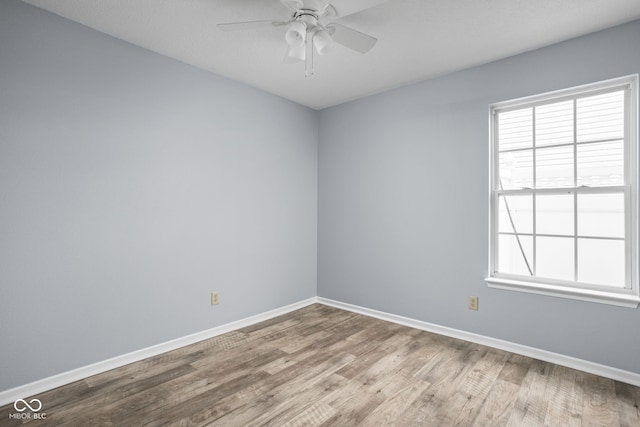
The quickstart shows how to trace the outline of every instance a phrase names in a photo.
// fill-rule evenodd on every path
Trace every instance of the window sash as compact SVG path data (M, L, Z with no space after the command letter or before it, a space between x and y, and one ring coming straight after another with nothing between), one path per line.
M578 270L579 258L578 244L581 239L624 241L625 247L625 277L623 289L632 289L632 272L630 255L632 250L631 241L628 237L631 224L631 219L628 213L631 207L631 190L629 186L617 186L613 187L586 187L550 189L497 190L493 209L495 213L493 219L494 224L493 263L492 275L499 277L511 277L527 281L535 281L541 279L536 273L537 237L572 239L574 247L573 251L574 259L574 280L563 280L544 278L545 282L552 279L554 283L561 283L565 285L581 287L586 286L595 288L616 289L620 287L607 285L596 285L578 281L579 274ZM580 233L578 229L580 218L580 211L577 207L577 201L580 194L622 194L624 201L624 224L625 232L623 237L613 236L599 236ZM548 195L572 195L574 204L572 212L573 222L573 233L569 234L557 233L539 233L536 228L538 211L535 206L535 202L537 194ZM509 235L533 238L532 258L531 265L532 274L528 276L506 273L498 269L498 254L500 249L497 237L502 235ZM499 230L499 207L500 196L519 196L521 195L531 196L533 200L532 217L532 232L522 232L517 230L512 232Z

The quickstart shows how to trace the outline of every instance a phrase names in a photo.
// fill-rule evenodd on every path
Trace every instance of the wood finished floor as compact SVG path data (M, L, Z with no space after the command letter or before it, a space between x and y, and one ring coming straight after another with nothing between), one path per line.
M83 426L160 426L164 425L225 426L552 426L640 426L640 388L567 368L471 343L441 336L317 304L267 321L101 374L34 396L42 401L47 421L29 421L28 425ZM21 425L22 421L8 419L15 411L11 404L0 408L0 426Z

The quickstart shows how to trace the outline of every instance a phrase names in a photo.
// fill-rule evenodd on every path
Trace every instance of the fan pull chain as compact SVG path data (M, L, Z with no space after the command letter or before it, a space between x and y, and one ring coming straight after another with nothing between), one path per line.
M315 51L313 42L313 38L312 36L311 49L311 74L313 77L314 73L314 62L315 56L314 51ZM315 34L314 35L315 37Z
M314 60L315 60L313 40L313 34L311 37L311 42L309 35L305 39L305 77L314 76Z

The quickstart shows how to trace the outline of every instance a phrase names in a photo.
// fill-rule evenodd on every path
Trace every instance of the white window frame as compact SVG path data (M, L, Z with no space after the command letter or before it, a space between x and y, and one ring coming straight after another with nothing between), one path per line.
M614 305L635 308L640 304L640 295L638 275L638 215L640 211L638 207L638 112L638 74L623 77L561 90L493 104L489 107L490 134L489 241L489 259L488 276L485 280L489 287ZM498 112L528 107L616 90L625 89L625 136L624 141L625 181L618 191L625 193L625 224L626 288L588 285L578 282L566 282L535 277L517 276L496 272L498 224L498 195L506 191L499 189L497 131L497 122ZM577 192L596 192L600 190L596 187L576 188L570 190ZM557 192L557 190L531 189L531 193Z

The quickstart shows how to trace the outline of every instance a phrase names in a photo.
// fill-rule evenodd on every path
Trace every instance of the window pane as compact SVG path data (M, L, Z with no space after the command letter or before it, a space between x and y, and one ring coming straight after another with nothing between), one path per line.
M574 281L574 238L538 237L536 241L536 276L553 279Z
M583 98L577 100L577 142L611 139L622 139L624 136L624 91L615 92Z
M578 280L586 283L619 287L625 287L625 252L624 241L614 240L592 239L578 239Z
M499 154L499 179L498 188L509 189L533 188L533 169L532 150L524 150L526 151L508 152Z
M565 147L541 148L536 150L536 188L574 187L573 158L573 146L563 146Z
M541 234L568 235L574 236L574 194L563 194L561 195L536 195L536 233Z
M533 195L506 196L499 196L499 218L498 231L510 233L533 233Z
M615 237L624 238L625 227L624 208L624 193L614 193L612 194L578 194L578 235L583 236L606 237Z
M538 106L535 110L536 143L536 147L558 144L573 143L574 118L573 109L573 100Z
M533 135L532 116L533 108L526 108L524 109L499 113L498 120L498 127L499 151L532 147Z
M522 247L522 250L515 235L498 235L498 261L497 270L501 273L513 274L531 276L527 267L527 262L532 269L533 238L529 236L519 236L520 243Z
M577 172L578 186L599 186L620 185L624 185L624 142L620 140L603 143L579 144L577 147Z

